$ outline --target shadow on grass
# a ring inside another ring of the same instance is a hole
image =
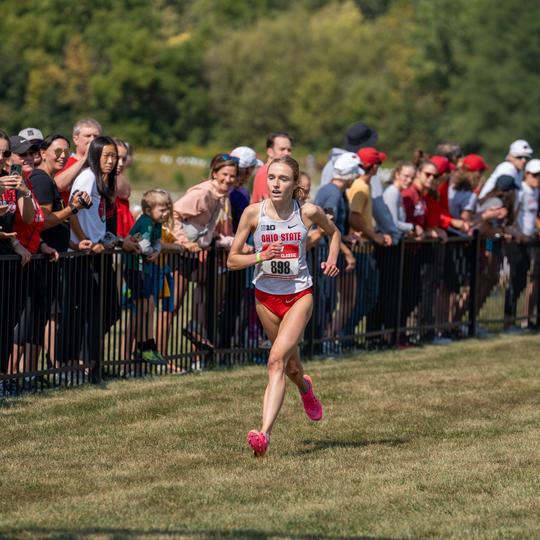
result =
[[[266,532],[249,529],[227,531],[221,530],[181,530],[161,529],[138,530],[114,528],[90,528],[77,530],[63,529],[49,529],[41,527],[33,528],[9,529],[4,531],[0,530],[0,540],[26,540],[33,537],[48,540],[82,540],[96,538],[107,540],[167,538],[200,538],[204,540],[215,539],[256,540],[267,540],[275,538],[298,540],[393,540],[389,537],[353,536],[339,536],[316,534],[295,535],[283,532]]]
[[[411,440],[400,438],[387,438],[385,439],[361,440],[344,440],[324,439],[322,440],[306,439],[301,442],[307,447],[294,453],[297,455],[303,455],[331,448],[361,448],[374,445],[387,446],[393,447],[407,444]]]

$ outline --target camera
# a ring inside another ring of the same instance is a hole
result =
[[[83,193],[78,190],[75,190],[72,196],[72,199],[77,198],[77,200],[83,208],[88,209],[93,205],[92,199],[88,204],[84,199],[83,197]]]

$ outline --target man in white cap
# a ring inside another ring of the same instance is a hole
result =
[[[229,198],[231,206],[232,219],[234,232],[236,232],[241,215],[250,202],[250,196],[249,192],[245,186],[248,182],[256,168],[262,166],[263,162],[257,159],[255,151],[251,148],[246,146],[240,146],[232,150],[230,155],[238,159],[238,173],[232,188],[229,194]]]
[[[539,196],[540,174],[540,159],[532,159],[527,164],[525,168],[525,176],[522,185],[522,189],[519,194],[519,208],[518,212],[517,223],[522,233],[528,237],[533,238],[537,235],[538,227]]]
[[[479,198],[481,199],[493,190],[501,177],[512,177],[517,189],[521,189],[523,177],[523,172],[526,164],[533,154],[533,150],[527,141],[522,139],[518,139],[511,144],[505,161],[499,164],[495,169],[484,185],[480,193]]]

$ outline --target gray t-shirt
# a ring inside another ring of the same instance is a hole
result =
[[[398,188],[394,184],[390,184],[384,191],[383,196],[384,201],[389,210],[395,225],[401,233],[406,233],[412,231],[414,227],[413,224],[406,222],[406,218],[405,211],[403,207],[401,194]]]

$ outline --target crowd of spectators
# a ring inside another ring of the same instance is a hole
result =
[[[245,275],[221,272],[221,298],[232,310],[218,344],[208,337],[204,322],[205,262],[209,248],[229,248],[243,211],[250,204],[268,197],[267,172],[270,160],[293,153],[293,138],[285,132],[270,133],[266,142],[267,162],[259,161],[254,150],[244,145],[214,156],[207,179],[189,189],[175,202],[165,190],[151,189],[143,194],[140,215],[136,221],[130,211],[131,190],[126,170],[133,158],[130,144],[118,138],[103,135],[101,125],[91,118],[76,122],[71,138],[54,133],[44,137],[38,128],[25,128],[12,137],[0,130],[0,255],[18,255],[0,260],[0,305],[10,307],[0,314],[0,350],[1,372],[10,373],[35,369],[39,352],[47,339],[53,364],[79,360],[84,349],[90,359],[99,355],[99,336],[120,318],[123,291],[128,293],[135,316],[125,344],[126,355],[147,362],[166,365],[173,318],[177,316],[187,292],[193,290],[192,306],[196,316],[183,327],[183,335],[199,349],[228,348],[243,295],[237,292],[249,287]],[[357,122],[346,131],[343,147],[333,148],[322,170],[320,186],[313,200],[334,220],[342,235],[340,274],[334,295],[321,295],[320,312],[327,314],[316,324],[325,335],[352,336],[359,322],[371,312],[367,325],[368,332],[393,327],[384,305],[398,293],[390,284],[399,268],[395,247],[405,239],[446,243],[450,236],[470,237],[474,234],[503,239],[502,250],[488,244],[481,262],[487,276],[505,260],[512,270],[505,312],[510,327],[515,321],[517,300],[526,287],[528,273],[538,282],[539,252],[525,241],[538,236],[540,159],[533,159],[533,150],[525,140],[512,141],[503,161],[489,173],[490,168],[479,154],[464,155],[457,144],[443,143],[431,155],[419,150],[407,161],[398,161],[385,181],[379,170],[389,156],[377,147],[378,135],[374,129]],[[457,278],[434,287],[448,305],[447,312],[458,318],[461,304],[459,294],[462,283]],[[73,281],[59,262],[59,254],[68,252],[92,255]],[[427,279],[434,257],[408,258],[404,272]],[[423,291],[412,288],[402,292],[403,324],[418,304]],[[112,297],[103,318],[88,316],[105,287]],[[114,248],[123,250],[121,275],[112,263],[103,264],[98,255]],[[309,234],[309,247],[325,246],[324,232],[314,229]],[[311,178],[303,172],[299,200],[311,197]],[[455,264],[466,257],[454,254],[445,264],[454,275]],[[493,284],[488,277],[481,284],[480,296],[487,296]],[[157,329],[152,316],[159,301],[163,314]],[[164,253],[182,253],[176,265]],[[46,255],[28,264],[34,253]],[[416,317],[428,319],[434,314],[427,312]],[[247,242],[245,253],[254,248]]]

